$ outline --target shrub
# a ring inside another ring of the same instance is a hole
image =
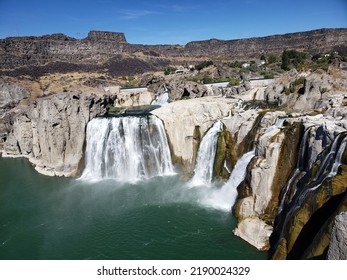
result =
[[[236,86],[240,85],[240,82],[238,78],[234,77],[233,76],[230,80],[229,84],[227,85],[230,86]]]
[[[268,58],[268,59],[267,63],[270,64],[276,63],[279,62],[279,57],[275,55],[271,54],[270,54]]]
[[[243,63],[245,62],[235,61],[234,62],[228,63],[228,66],[232,68],[241,68]]]
[[[168,66],[164,68],[164,75],[167,75],[175,73],[176,69],[177,70],[176,68],[171,66]]]
[[[264,79],[273,79],[274,77],[274,73],[270,72],[271,73],[265,73],[264,75]]]
[[[204,68],[208,67],[209,66],[213,65],[213,61],[205,61],[197,65],[195,65],[195,69],[200,71],[201,70]]]
[[[299,52],[295,50],[290,50],[288,51],[283,51],[282,56],[282,61],[281,68],[286,71],[289,70],[294,67],[297,68],[302,64],[307,57],[307,54],[302,52]]]

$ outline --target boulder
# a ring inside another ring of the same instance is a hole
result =
[[[167,81],[166,88],[168,89],[169,93],[169,100],[170,102],[183,99],[203,97],[209,95],[209,92],[206,86],[193,82],[180,79],[174,79],[168,82]]]
[[[268,225],[262,220],[257,217],[248,217],[240,222],[234,232],[235,235],[240,237],[255,247],[259,250],[269,250],[269,238],[272,232],[272,226]]]

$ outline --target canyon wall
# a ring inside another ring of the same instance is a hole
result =
[[[62,34],[57,34],[41,36],[15,37],[0,39],[0,60],[1,70],[8,75],[26,74],[35,76],[44,74],[48,72],[89,71],[103,71],[108,70],[111,74],[122,75],[130,75],[163,68],[163,66],[171,64],[182,64],[182,58],[185,62],[209,59],[248,60],[254,58],[259,58],[262,53],[280,54],[283,50],[292,49],[313,53],[322,53],[337,50],[346,50],[347,40],[347,28],[325,29],[256,38],[233,40],[221,40],[215,39],[191,42],[183,46],[179,45],[147,45],[131,44],[127,42],[123,33],[111,32],[91,31],[85,39],[75,39]]]

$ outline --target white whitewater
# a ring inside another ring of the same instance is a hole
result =
[[[193,178],[189,181],[188,185],[189,187],[198,186],[210,186],[211,182],[212,182],[213,168],[215,158],[216,150],[216,144],[218,139],[219,133],[223,130],[223,125],[221,121],[217,121],[208,131],[203,138],[200,144]]]
[[[92,180],[111,179],[132,182],[156,176],[170,175],[174,173],[169,149],[165,132],[161,121],[154,116],[147,116],[145,117],[96,118],[88,123],[87,130],[86,165],[83,173],[80,179]]]
[[[252,158],[253,158],[255,154],[254,150],[244,154],[237,162],[233,170],[232,171],[228,180],[220,189],[216,188],[210,191],[206,192],[201,200],[202,204],[221,210],[230,211],[236,200],[238,193],[237,188],[241,182],[245,179],[246,175],[247,167]]]
[[[164,93],[160,94],[154,105],[157,105],[164,106],[168,104],[169,96],[168,92],[162,92]]]
[[[152,102],[151,105],[157,105],[164,106],[168,104],[169,104],[169,93],[167,89],[164,84],[164,90],[157,98],[157,99]]]

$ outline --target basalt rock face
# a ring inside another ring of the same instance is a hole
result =
[[[263,53],[274,53],[278,54],[287,49],[295,49],[312,53],[323,52],[333,49],[345,48],[347,40],[347,29],[321,29],[312,31],[270,36],[258,38],[254,38],[235,40],[221,40],[213,39],[205,41],[197,41],[188,43],[185,47],[186,52],[193,56],[202,55],[208,53],[212,56],[235,56],[241,59],[252,57],[256,54]]]
[[[101,72],[108,70],[111,75],[131,75],[137,73],[141,73],[159,68],[169,63],[164,58],[156,59],[155,57],[150,60],[142,58],[138,58],[123,50],[128,44],[123,33],[95,31],[91,31],[85,39],[77,39],[69,37],[63,34],[57,34],[41,36],[19,37],[11,37],[0,40],[0,61],[1,69],[4,74],[14,76],[24,75],[37,76],[43,75],[49,73],[63,73],[75,71],[96,72]]]
[[[346,50],[347,40],[347,29],[342,28],[338,29],[322,29],[318,30],[257,38],[234,40],[219,40],[215,39],[203,41],[190,42],[184,46],[176,45],[139,45],[127,43],[124,33],[91,31],[85,39],[75,39],[62,34],[56,34],[43,36],[17,37],[11,37],[0,40],[0,61],[1,69],[7,74],[25,74],[36,75],[43,71],[50,72],[60,72],[68,70],[97,71],[103,71],[111,67],[112,62],[127,59],[135,59],[136,73],[158,69],[169,64],[182,64],[182,55],[186,61],[198,61],[203,58],[246,59],[257,57],[262,53],[269,53],[278,54],[287,49],[294,49],[314,53],[320,53],[335,50]],[[117,74],[120,67],[113,66],[113,73]],[[45,67],[42,69],[36,69],[29,71],[28,67]],[[147,64],[139,67],[141,62]],[[124,76],[124,71],[119,74]]]
[[[85,94],[62,93],[46,97],[38,98],[27,107],[23,109],[13,117],[14,121],[12,129],[8,135],[5,144],[3,152],[3,156],[13,157],[22,156],[29,158],[39,172],[49,175],[66,176],[73,176],[77,174],[83,159],[85,140],[85,132],[87,123],[93,118],[106,112],[106,107],[109,103],[113,103],[113,99],[108,96],[97,96],[93,94]]]
[[[123,33],[105,32],[101,32],[91,31],[87,38],[80,40],[69,37],[63,34],[55,34],[36,37],[35,36],[23,37],[12,37],[0,40],[0,63],[3,69],[9,69],[24,66],[41,66],[51,62],[58,62],[81,63],[100,62],[105,61],[109,58],[121,52],[122,45],[126,43],[125,37]]]

